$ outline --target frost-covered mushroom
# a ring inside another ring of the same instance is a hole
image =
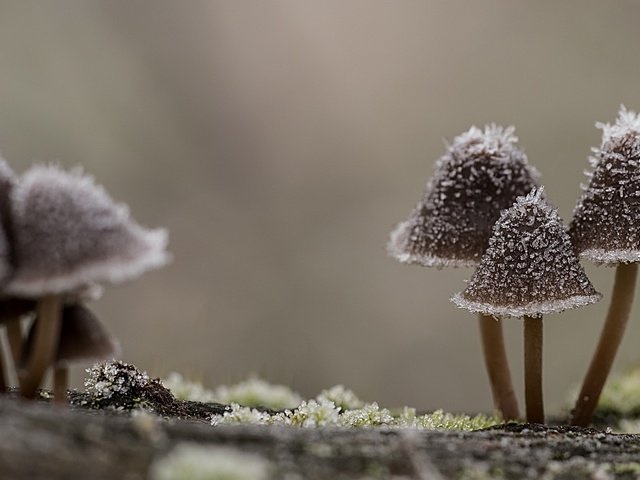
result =
[[[5,289],[6,293],[15,297],[37,299],[37,319],[31,353],[19,375],[22,396],[33,397],[46,369],[53,359],[60,331],[60,315],[63,302],[70,297],[74,297],[93,285],[105,282],[116,283],[135,278],[147,270],[162,266],[169,260],[166,252],[167,236],[166,230],[147,230],[134,221],[125,205],[115,203],[102,187],[95,184],[92,178],[79,171],[67,172],[53,166],[35,166],[26,172],[11,194],[11,207],[13,218],[14,242],[13,254],[15,271]]]
[[[493,226],[503,210],[513,205],[517,197],[525,195],[537,186],[538,172],[530,165],[524,152],[518,146],[513,127],[504,127],[492,124],[481,129],[474,127],[455,138],[443,156],[436,162],[434,175],[428,182],[423,197],[406,220],[398,225],[392,233],[388,246],[388,253],[402,263],[439,267],[456,266],[472,267],[476,265],[486,250]],[[480,314],[479,319],[484,358],[490,380],[495,405],[506,420],[514,419],[519,416],[503,339],[502,326],[499,320]]]
[[[637,265],[640,260],[640,168],[640,116],[622,106],[615,124],[595,124],[603,130],[601,147],[593,150],[594,155],[589,159],[593,170],[587,174],[590,178],[575,209],[570,229],[573,244],[580,257],[601,265],[616,266],[616,271],[611,301],[605,322],[593,357],[586,375],[572,415],[572,424],[585,426],[590,423],[625,330],[633,301],[637,274]]]
[[[68,384],[68,369],[70,364],[87,363],[94,363],[98,361],[108,360],[120,354],[120,345],[116,338],[108,332],[100,320],[85,306],[81,304],[72,304],[64,307],[62,314],[60,333],[57,349],[54,358],[54,367],[53,386],[55,403],[65,403]],[[25,348],[25,355],[28,359],[33,343],[33,329],[29,334]]]
[[[495,225],[489,246],[478,267],[463,292],[455,295],[451,300],[458,306],[474,312],[499,317],[524,317],[525,365],[525,392],[527,421],[540,423],[544,421],[542,390],[542,316],[591,304],[600,300],[601,295],[595,291],[573,251],[570,239],[556,210],[551,208],[542,197],[543,187],[524,197],[520,197],[512,207],[504,211]]]

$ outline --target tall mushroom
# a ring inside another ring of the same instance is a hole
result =
[[[64,302],[90,287],[103,282],[117,283],[134,278],[146,271],[164,265],[168,259],[166,251],[167,235],[165,230],[147,230],[134,221],[125,205],[115,203],[102,187],[96,185],[92,178],[77,171],[67,172],[53,166],[35,166],[26,172],[11,194],[11,208],[13,216],[14,244],[13,250],[15,270],[10,281],[5,287],[5,293],[17,297],[37,300],[37,317],[30,356],[18,374],[22,396],[33,397],[41,382],[44,373],[53,360],[60,333],[60,315]]]
[[[580,257],[601,265],[617,267],[610,306],[596,349],[585,377],[571,419],[573,425],[587,426],[590,422],[625,331],[634,296],[637,273],[637,264],[640,260],[640,140],[640,116],[622,106],[615,124],[596,124],[603,132],[601,145],[590,159],[593,171],[588,174],[591,178],[588,186],[584,190],[575,210],[570,232],[574,246]]]
[[[75,303],[65,306],[62,313],[61,326],[59,340],[54,358],[54,370],[53,381],[54,401],[61,404],[66,402],[66,393],[68,386],[68,368],[70,364],[93,362],[110,359],[119,355],[120,349],[119,342],[106,329],[102,323],[87,307],[80,303]],[[33,328],[25,343],[25,358],[29,357],[33,343]]]
[[[513,126],[506,128],[492,124],[485,126],[483,130],[474,127],[455,138],[443,156],[436,162],[434,174],[428,183],[423,197],[405,222],[399,224],[392,233],[388,248],[389,253],[402,263],[436,267],[458,266],[469,267],[477,264],[487,248],[492,228],[501,211],[511,206],[518,196],[525,195],[537,186],[538,172],[528,164],[526,155],[518,146]],[[507,420],[519,418],[518,407],[511,380],[500,321],[479,313],[479,320],[484,358],[490,380],[495,406]]]
[[[591,304],[600,300],[601,295],[595,291],[573,251],[570,239],[556,210],[549,207],[542,197],[543,187],[524,197],[520,197],[512,207],[504,211],[494,226],[488,249],[463,292],[455,295],[451,300],[458,306],[474,312],[499,317],[524,317],[525,367],[525,392],[527,421],[539,423],[545,422],[542,393],[542,316]]]

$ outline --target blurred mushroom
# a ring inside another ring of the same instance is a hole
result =
[[[603,132],[601,145],[590,159],[593,171],[587,174],[591,177],[589,184],[584,190],[574,212],[574,217],[570,227],[570,233],[576,251],[581,257],[600,265],[615,266],[616,271],[610,306],[596,349],[582,385],[571,419],[573,425],[587,426],[590,422],[625,331],[633,301],[637,274],[637,264],[640,260],[640,218],[638,214],[640,207],[640,116],[622,106],[615,124],[596,124]]]
[[[392,233],[388,248],[389,254],[402,263],[439,267],[475,266],[486,250],[493,226],[501,211],[511,206],[518,196],[525,195],[537,186],[538,172],[528,164],[526,155],[518,146],[513,126],[506,128],[492,124],[482,130],[475,127],[455,138],[445,154],[436,163],[434,174],[427,184],[425,194],[406,221],[398,225]],[[519,418],[518,407],[511,380],[500,321],[480,313],[479,320],[484,358],[490,380],[495,405],[506,420]]]
[[[544,423],[544,411],[542,393],[542,345],[543,339],[542,316],[591,304],[600,300],[601,295],[595,291],[573,251],[570,239],[556,210],[549,207],[542,197],[542,187],[521,198],[512,207],[503,212],[494,227],[487,251],[463,292],[455,295],[451,300],[458,306],[468,310],[498,317],[524,317],[525,367],[525,391],[527,422]]]
[[[57,349],[54,359],[54,373],[53,380],[54,402],[59,403],[66,403],[66,392],[68,388],[68,368],[70,364],[81,363],[92,363],[113,358],[120,354],[120,345],[116,338],[111,335],[95,315],[85,306],[81,304],[74,304],[63,307],[60,334]],[[34,335],[32,330],[27,339],[25,347],[25,357],[29,357],[33,343]]]
[[[66,172],[54,166],[36,166],[27,171],[12,192],[11,199],[14,235],[14,259],[15,271],[10,281],[5,287],[5,292],[12,296],[37,300],[37,318],[34,328],[33,346],[19,376],[22,395],[29,398],[34,396],[46,369],[52,363],[60,331],[60,311],[65,300],[72,299],[93,285],[105,282],[117,283],[137,277],[147,270],[162,266],[169,260],[166,251],[167,235],[165,230],[146,230],[131,218],[127,207],[112,200],[102,187],[96,185],[91,177],[84,175],[79,171]]]

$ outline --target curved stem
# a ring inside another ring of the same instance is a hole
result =
[[[544,412],[542,388],[542,357],[543,335],[543,322],[542,318],[535,318],[524,316],[524,346],[525,368],[525,394],[527,422],[532,423],[544,423]]]
[[[68,375],[68,367],[65,365],[57,365],[54,369],[53,384],[54,402],[59,405],[64,405],[67,403]]]
[[[574,409],[572,413],[571,425],[586,426],[590,424],[604,386],[625,331],[634,297],[637,274],[637,263],[618,264],[616,271],[610,306],[607,315],[596,349],[585,377]]]
[[[6,324],[8,341],[9,343],[15,367],[17,368],[21,365],[22,361],[22,355],[23,339],[21,327],[19,318],[18,318]]]
[[[504,420],[508,421],[518,419],[519,415],[518,405],[513,386],[506,352],[504,343],[502,322],[494,317],[481,314],[479,314],[478,318],[482,341],[483,354],[486,368],[490,380],[495,408],[500,412]]]
[[[62,302],[60,297],[56,295],[51,295],[42,298],[38,303],[33,345],[25,364],[24,368],[20,369],[18,376],[21,390],[21,395],[26,398],[34,398],[37,390],[40,386],[46,370],[53,362],[59,338],[61,323],[61,312]]]

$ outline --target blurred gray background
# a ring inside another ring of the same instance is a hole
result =
[[[312,1],[18,0],[0,2],[0,151],[20,173],[33,162],[52,161],[69,167],[81,164],[120,201],[128,202],[140,223],[170,228],[173,264],[128,285],[108,289],[94,308],[122,341],[125,359],[157,376],[176,370],[212,386],[246,378],[251,372],[309,395],[342,382],[366,398],[389,406],[410,404],[421,409],[491,410],[491,399],[481,357],[475,317],[450,305],[448,298],[463,287],[470,270],[439,270],[399,265],[384,253],[389,230],[410,212],[444,147],[444,142],[471,126],[494,121],[514,125],[531,162],[541,170],[548,195],[567,221],[575,204],[590,148],[600,142],[594,121],[613,121],[621,103],[640,109],[640,64],[638,60],[640,3],[632,1],[413,1],[339,0]],[[598,305],[545,319],[545,393],[549,406],[558,408],[572,385],[580,381],[597,338],[611,287],[614,270],[585,266],[605,300]],[[509,350],[518,390],[522,390],[521,321],[507,321]],[[636,343],[640,328],[637,307],[615,367],[619,371],[639,360]],[[75,384],[80,386],[83,371],[75,370]]]

